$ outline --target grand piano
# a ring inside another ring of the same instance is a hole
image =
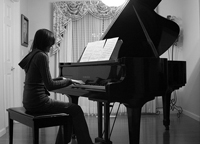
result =
[[[98,136],[94,141],[100,141],[105,144],[112,144],[110,137],[110,107],[112,102],[118,102],[126,106],[128,118],[129,136],[129,144],[139,144],[140,138],[140,131],[141,109],[144,104],[158,96],[162,96],[163,104],[163,123],[166,129],[169,130],[170,120],[170,105],[171,93],[175,90],[185,85],[186,81],[186,61],[170,61],[164,58],[159,57],[172,46],[177,39],[179,34],[179,26],[175,23],[157,14],[154,10],[157,7],[161,0],[128,0],[124,5],[121,11],[106,30],[101,38],[101,40],[117,37],[123,42],[120,48],[114,49],[113,53],[108,61],[81,62],[71,63],[59,63],[60,75],[62,77],[67,77],[84,81],[85,85],[73,85],[63,88],[54,90],[53,92],[65,94],[70,97],[71,102],[78,104],[78,97],[86,97],[90,100],[97,101],[98,113]],[[104,116],[104,120],[103,122],[102,116]]]

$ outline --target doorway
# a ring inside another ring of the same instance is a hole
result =
[[[21,105],[21,96],[20,75],[20,70],[18,66],[18,63],[20,59],[20,1],[16,0],[3,0],[3,45],[2,52],[1,54],[3,58],[3,87],[4,114],[5,126],[6,128],[8,125],[8,116],[6,109],[10,107],[19,106]]]

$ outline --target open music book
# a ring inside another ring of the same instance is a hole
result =
[[[115,38],[114,38],[103,40],[92,42],[88,43],[87,46],[84,51],[81,57],[80,62],[84,62],[97,61],[102,61],[109,60],[114,50],[117,45],[118,41],[119,38],[117,37]]]

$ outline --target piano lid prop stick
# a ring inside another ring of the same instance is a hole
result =
[[[156,49],[154,44],[151,39],[143,23],[140,17],[139,16],[139,15],[134,6],[133,4],[133,8],[140,23],[146,37],[148,42],[151,47],[156,58],[159,58],[159,55]]]

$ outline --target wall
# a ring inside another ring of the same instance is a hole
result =
[[[200,48],[199,50],[200,45],[199,36],[200,32],[199,29],[200,25],[199,18],[199,5],[199,0],[164,0],[160,3],[159,8],[159,12],[162,16],[166,17],[168,15],[172,15],[177,16],[177,17],[182,19],[183,35],[183,46],[176,49],[175,59],[180,60],[185,60],[187,63],[187,84],[182,88],[181,88],[177,91],[178,97],[178,105],[180,105],[183,109],[185,114],[199,121],[200,121],[200,66]]]
[[[184,54],[183,54],[188,64],[187,63],[188,70],[187,68],[188,75],[187,73],[188,78],[188,82],[184,90],[180,92],[181,98],[181,102],[183,106],[185,114],[186,114],[200,121],[200,38],[199,36],[200,32],[199,27],[200,29],[200,24],[199,17],[200,19],[199,6],[199,0],[194,0],[192,1],[188,0],[184,0],[183,7],[182,6],[183,16],[183,22],[185,31],[184,32],[185,37],[184,44]]]
[[[4,119],[5,121],[4,114],[4,105],[3,101],[4,103],[3,90],[3,71],[2,73],[3,65],[3,60],[1,55],[0,58],[0,136],[2,136],[5,132],[5,123]],[[3,46],[2,43],[3,45],[2,39],[3,41],[3,1],[0,1],[0,48],[1,50]]]

